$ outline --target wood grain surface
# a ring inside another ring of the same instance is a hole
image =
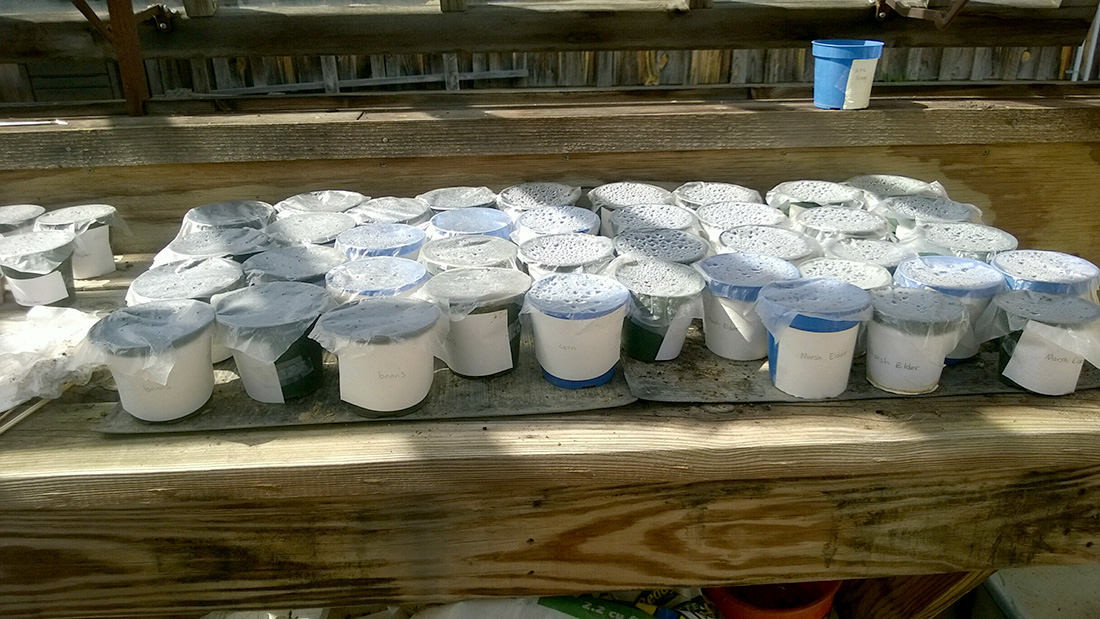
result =
[[[109,405],[54,406],[0,438],[0,610],[11,616],[114,616],[192,612],[219,606],[353,603],[373,600],[430,602],[496,594],[523,595],[679,585],[741,583],[971,571],[1014,565],[1096,561],[1100,524],[1100,394],[1093,390],[1064,398],[998,396],[794,405],[674,407],[635,404],[616,412],[491,421],[394,423],[177,437],[101,438],[90,431]]]
[[[989,571],[977,571],[917,576],[882,578],[848,582],[838,594],[835,606],[843,617],[858,618],[877,618],[936,619],[956,601],[974,588],[981,585],[993,572]]]

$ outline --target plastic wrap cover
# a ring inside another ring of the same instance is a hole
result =
[[[321,212],[338,213],[346,211],[361,204],[370,198],[358,192],[338,190],[322,190],[298,194],[285,199],[273,205],[275,209],[279,214],[302,213],[314,213]]]
[[[1014,250],[1018,245],[1017,239],[1007,232],[991,226],[967,222],[956,223],[923,223],[916,225],[910,238],[905,243],[920,253],[951,255],[985,261],[999,253]]]
[[[538,235],[543,235],[569,233],[591,233],[598,230],[600,225],[599,216],[594,212],[577,206],[556,206],[554,207],[541,207],[529,210],[520,215],[516,223],[517,230],[521,228],[529,230]]]
[[[650,258],[683,264],[692,264],[706,257],[709,247],[708,243],[700,237],[692,233],[679,230],[660,229],[658,230],[641,230],[628,232],[615,237],[613,241],[615,252],[619,255],[624,255]]]
[[[837,206],[849,208],[861,209],[865,207],[864,195],[861,190],[837,183],[818,180],[798,180],[781,183],[767,192],[766,203],[787,213],[793,204],[809,208],[821,206]]]
[[[214,295],[245,286],[244,273],[241,265],[232,260],[221,258],[212,258],[198,261],[187,261],[155,267],[138,276],[130,285],[126,297],[127,306],[153,301],[176,299],[191,299],[207,301]]]
[[[339,302],[347,302],[359,297],[384,297],[393,296],[415,289],[428,279],[429,275],[423,265],[408,259],[392,257],[368,257],[344,263],[332,269],[326,276],[326,288]]]
[[[1004,278],[998,271],[987,264],[970,259],[951,256],[923,256],[904,261],[895,269],[894,284],[905,287],[933,289],[955,297],[970,298],[990,298],[1007,289]]]
[[[798,262],[823,255],[820,245],[815,239],[796,231],[768,226],[742,226],[722,232],[718,244],[722,251],[729,252],[762,253],[793,262]]]
[[[426,266],[429,272],[436,273],[453,268],[468,267],[488,267],[517,268],[517,259],[518,247],[514,243],[500,238],[480,235],[453,237],[429,241],[422,248],[418,260]]]
[[[1100,367],[1100,306],[1077,296],[1044,293],[1027,290],[1013,290],[997,295],[975,324],[974,331],[980,341],[992,340],[1027,328],[1049,341],[1085,359],[1095,366]]]
[[[75,235],[82,234],[92,227],[99,225],[107,225],[128,231],[114,206],[103,204],[86,204],[53,210],[39,216],[35,221],[34,230],[62,230],[71,232]]]
[[[418,226],[425,224],[432,217],[432,207],[425,201],[419,198],[380,197],[369,200],[344,212],[361,224],[375,223],[380,224],[403,224]]]
[[[819,258],[802,263],[798,268],[803,278],[812,279],[818,278],[838,280],[852,284],[864,290],[870,290],[886,286],[890,286],[893,280],[892,274],[884,267],[870,263],[832,258]]]
[[[31,232],[0,238],[0,264],[8,268],[27,273],[47,274],[55,270],[73,253],[75,236],[72,232],[60,230]]]
[[[519,248],[519,258],[524,264],[547,270],[563,272],[570,270],[596,272],[603,269],[614,258],[614,245],[612,240],[605,237],[583,234],[561,234],[537,237],[526,242]]]
[[[866,262],[884,267],[892,271],[902,262],[918,255],[913,249],[897,243],[875,239],[832,239],[825,242],[822,246],[826,257]]]
[[[624,181],[597,186],[588,193],[589,200],[594,208],[607,208],[613,210],[626,206],[645,204],[673,204],[674,200],[672,192],[655,185],[640,182]]]
[[[581,196],[581,187],[551,182],[530,182],[511,186],[501,191],[497,198],[496,203],[500,208],[522,211],[547,206],[574,206]]]
[[[293,245],[314,244],[322,245],[332,243],[340,233],[355,227],[357,223],[351,216],[341,213],[315,212],[317,213],[301,213],[288,215],[281,218],[272,223],[264,230],[275,242],[285,246]]]
[[[335,248],[341,251],[350,259],[355,259],[374,256],[402,256],[418,250],[424,243],[426,238],[425,232],[418,228],[403,224],[366,224],[341,232],[336,238]]]
[[[21,229],[32,227],[34,219],[46,212],[45,208],[39,205],[29,204],[15,204],[11,205],[0,206],[0,227]]]
[[[512,221],[508,214],[500,210],[490,208],[470,207],[470,208],[442,211],[431,218],[428,231],[431,238],[441,238],[454,236],[481,235],[495,236],[506,239],[510,237],[512,226]]]
[[[125,373],[141,377],[159,384],[166,384],[168,376],[178,359],[178,348],[197,337],[214,322],[214,308],[208,303],[192,300],[168,300],[150,302],[116,310],[95,324],[89,332],[88,340],[94,349],[116,357],[112,364],[124,363],[127,367]]]
[[[871,319],[873,314],[869,293],[853,285],[835,280],[821,279],[800,279],[769,284],[760,290],[755,309],[770,333],[778,342],[795,319],[800,316],[838,322],[863,322]]]
[[[344,253],[330,247],[311,245],[302,245],[292,247],[269,250],[250,257],[242,265],[249,284],[268,283],[278,281],[297,281],[324,285],[325,275],[331,270],[348,260]]]
[[[957,332],[960,339],[969,323],[969,315],[966,306],[958,299],[936,291],[924,289],[896,287],[887,287],[871,291],[874,320],[908,335],[925,336],[929,341],[935,336],[951,331]]]
[[[437,325],[442,314],[437,306],[427,301],[405,298],[372,298],[344,304],[323,314],[309,336],[331,352],[338,353],[351,346],[382,345],[406,341],[431,331]]]
[[[480,207],[491,208],[496,204],[497,195],[487,187],[471,187],[462,186],[435,189],[415,197],[428,203],[432,210],[439,211],[473,207]]]
[[[871,212],[842,207],[825,206],[806,210],[798,214],[794,221],[795,225],[808,235],[820,241],[835,238],[866,238],[884,240],[890,236],[890,224],[884,217]]]
[[[738,185],[718,182],[693,181],[683,184],[672,192],[675,204],[694,210],[704,205],[723,202],[736,202],[763,203],[764,199],[758,191]]]
[[[696,225],[696,219],[694,214],[685,208],[669,204],[640,204],[618,208],[611,216],[611,227],[615,235],[635,230],[660,229],[692,230]]]
[[[217,328],[226,346],[266,363],[273,363],[299,339],[321,314],[336,304],[323,287],[301,282],[277,282],[253,286],[217,295],[211,300],[216,312]]]
[[[711,293],[718,297],[741,301],[754,302],[763,286],[779,281],[797,280],[801,277],[797,267],[785,260],[769,255],[746,253],[728,253],[710,257],[698,263],[696,267],[704,278]]]
[[[1017,250],[999,254],[990,261],[991,265],[1003,273],[1010,289],[1021,290],[1025,289],[1053,293],[1069,294],[1078,296],[1095,295],[1100,283],[1100,268],[1087,260],[1065,253],[1041,250]]]
[[[792,225],[787,216],[777,209],[766,204],[751,202],[717,202],[701,206],[695,212],[701,223],[724,231],[736,227],[748,225],[761,225],[788,228]]]
[[[479,308],[522,297],[531,286],[532,280],[530,276],[517,270],[493,267],[468,267],[448,270],[430,278],[416,295],[439,305],[452,321],[461,319]]]
[[[272,205],[258,200],[235,200],[208,204],[190,209],[184,216],[179,235],[184,235],[201,230],[211,228],[237,228],[244,227],[258,229],[262,229],[272,222],[275,216],[275,211]]]
[[[249,228],[237,228],[233,229],[211,229],[201,230],[175,239],[163,250],[155,256],[153,262],[154,266],[185,260],[194,260],[208,258],[250,255],[270,248],[271,240],[264,232]]]
[[[586,320],[598,318],[609,314],[625,306],[631,296],[628,289],[616,280],[604,276],[585,273],[560,273],[543,278],[534,282],[527,294],[523,311],[527,313],[538,311],[551,317],[568,320]]]

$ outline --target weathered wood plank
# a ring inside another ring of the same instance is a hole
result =
[[[500,51],[577,51],[623,49],[715,49],[805,46],[814,38],[873,38],[904,46],[1078,45],[1088,27],[1096,2],[1053,9],[1023,9],[973,4],[956,19],[951,28],[941,30],[919,20],[897,18],[877,23],[864,3],[852,2],[842,8],[822,3],[803,3],[795,7],[766,4],[720,3],[705,11],[611,10],[586,9],[532,10],[530,6],[481,5],[466,11],[441,13],[432,6],[368,9],[256,9],[225,7],[212,19],[176,21],[173,32],[165,34],[143,24],[141,44],[146,58],[210,56],[299,55]],[[32,58],[110,58],[110,49],[79,16],[51,18],[0,17],[0,62],[16,62]]]
[[[34,97],[29,78],[25,67],[17,64],[0,64],[0,100],[7,103],[18,102],[34,102]]]
[[[19,618],[29,609],[56,616],[178,613],[213,606],[300,603],[331,605],[352,601],[435,601],[494,594],[536,594],[692,584],[720,584],[985,570],[1009,565],[1096,561],[1100,531],[1100,393],[1086,392],[1059,400],[1024,396],[943,398],[934,407],[872,402],[737,407],[631,407],[612,412],[518,421],[381,424],[366,430],[339,428],[166,439],[103,440],[87,429],[103,410],[95,407],[56,407],[25,422],[0,440],[0,490],[6,505],[0,516],[0,610]]]
[[[987,571],[872,579],[846,583],[837,597],[836,606],[843,616],[864,619],[890,619],[902,617],[909,619],[935,619],[961,597],[982,583],[993,572]]]
[[[460,154],[539,154],[681,150],[797,148],[858,145],[877,146],[1076,141],[1100,141],[1099,100],[989,101],[976,106],[967,101],[876,101],[870,110],[841,114],[822,112],[806,102],[777,105],[764,102],[568,108],[460,109],[443,114],[410,112],[380,112],[360,117],[355,113],[285,114],[157,119],[142,123],[81,119],[64,126],[14,128],[0,135],[0,169],[287,160],[306,158],[418,157]],[[661,123],[652,121],[660,113]]]

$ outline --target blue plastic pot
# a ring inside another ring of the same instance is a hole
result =
[[[812,42],[812,52],[815,60],[814,67],[814,106],[824,109],[861,109],[868,107],[868,99],[877,61],[881,56],[884,43],[880,41],[868,40],[818,40]]]

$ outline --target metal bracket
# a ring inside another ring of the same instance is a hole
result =
[[[899,0],[874,0],[876,18],[881,21],[886,19],[891,11],[898,13],[902,17],[932,21],[939,30],[947,27],[970,0],[953,0],[952,4],[944,10],[908,6]]]
[[[164,5],[154,4],[139,12],[134,14],[135,22],[152,21],[157,29],[162,32],[170,32],[172,28],[172,18],[178,14]],[[103,22],[85,0],[71,0],[72,3],[101,35],[110,43],[114,43],[110,25]]]

